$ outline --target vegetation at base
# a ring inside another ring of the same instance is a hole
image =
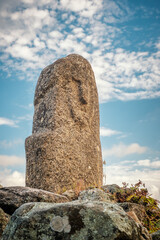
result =
[[[152,198],[144,184],[140,179],[136,184],[131,184],[131,187],[129,187],[129,184],[124,182],[122,183],[123,185],[119,191],[113,194],[114,199],[118,202],[122,203],[123,202],[127,202],[136,203],[144,206],[146,213],[147,217],[144,222],[143,225],[148,229],[150,233],[152,233],[158,230],[160,230],[160,208],[158,207],[159,201],[153,198]]]

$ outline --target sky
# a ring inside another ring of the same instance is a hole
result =
[[[115,183],[121,186],[122,182],[135,183],[140,179],[144,182],[154,198],[160,199],[160,66],[160,0],[151,0],[67,0],[0,0],[0,183],[4,186],[25,185],[25,153],[24,144],[25,138],[31,135],[33,114],[34,110],[33,101],[35,88],[39,75],[43,68],[60,58],[72,53],[80,54],[90,62],[94,71],[99,95],[100,119],[100,129],[102,152],[104,163],[104,184],[111,184]]]

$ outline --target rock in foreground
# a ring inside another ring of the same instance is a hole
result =
[[[122,208],[115,204],[103,202],[81,201],[72,201],[74,202],[56,204],[50,203],[28,203],[23,205],[13,214],[9,223],[6,228],[2,237],[2,240],[18,240],[22,239],[29,240],[35,239],[44,240],[88,240],[149,240],[150,238],[149,234],[141,225],[137,224],[124,212]]]
[[[152,240],[160,240],[160,230],[157,231],[152,234]]]
[[[9,220],[10,216],[7,214],[0,208],[0,238]]]
[[[146,218],[147,220],[147,214],[146,214],[144,206],[139,204],[127,202],[122,202],[124,203],[118,203],[118,205],[122,207],[125,212],[130,216],[138,223],[139,223],[143,224],[145,220]]]
[[[39,189],[37,189],[26,187],[17,186],[15,187],[8,187],[0,188],[0,208],[2,208],[4,212],[10,215],[14,213],[13,212],[23,204],[25,203],[32,202],[50,202],[54,203],[63,202],[67,202],[68,200],[68,198],[64,196],[50,192]]]
[[[96,188],[91,189],[85,190],[80,192],[78,199],[81,200],[96,201],[108,202],[112,202],[113,200],[113,199],[107,192],[106,194],[103,190]]]

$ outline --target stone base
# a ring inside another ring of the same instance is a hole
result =
[[[82,131],[80,135],[75,129],[60,128],[55,131],[49,131],[44,133],[34,134],[26,139],[26,157],[27,161],[26,176],[26,186],[30,187],[43,189],[49,191],[60,193],[70,189],[77,190],[77,188],[81,188],[94,187],[98,187],[102,186],[102,169],[101,150],[99,146],[95,145],[96,141],[91,136],[90,132]]]

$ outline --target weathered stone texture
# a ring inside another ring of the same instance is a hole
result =
[[[33,124],[33,131],[31,136],[26,139],[26,157],[27,161],[26,180],[26,186],[57,192],[63,192],[63,191],[76,188],[78,182],[82,183],[86,187],[91,186],[100,187],[102,184],[102,163],[101,148],[99,136],[99,108],[97,90],[94,75],[91,66],[87,60],[77,54],[72,54],[64,58],[58,60],[43,70],[39,78],[36,89],[34,103],[35,108]]]
[[[116,184],[112,184],[110,185],[106,185],[102,186],[102,188],[104,191],[104,192],[113,194],[120,191],[121,188]]]
[[[157,231],[152,234],[152,240],[160,240],[160,230]]]
[[[74,202],[56,204],[48,203],[30,203],[22,205],[12,216],[10,221],[5,230],[2,237],[2,240],[18,240],[22,239],[29,240],[33,239],[38,240],[45,240],[43,239],[52,240],[121,240],[152,240],[145,228],[138,224],[124,212],[122,208],[115,204],[103,202],[89,201],[72,201]]]
[[[9,222],[10,216],[3,211],[4,210],[0,208],[0,239],[1,237],[3,232],[8,222]]]
[[[2,208],[4,212],[11,215],[14,211],[22,205],[22,204],[30,202],[45,202],[60,203],[69,201],[67,197],[57,194],[39,189],[30,188],[28,187],[15,186],[13,187],[5,187],[0,189],[0,208]]]
[[[133,218],[134,218],[135,221],[139,223],[139,222],[143,225],[144,220],[147,219],[147,215],[145,209],[146,208],[142,205],[134,203],[128,202],[124,202],[122,203],[118,203],[118,205],[122,207],[126,213],[127,213]]]
[[[81,192],[80,193],[78,199],[81,200],[97,201],[110,202],[114,202],[113,199],[113,197],[109,194],[104,192],[104,191],[100,189],[94,188],[95,189],[91,189],[85,190]]]

